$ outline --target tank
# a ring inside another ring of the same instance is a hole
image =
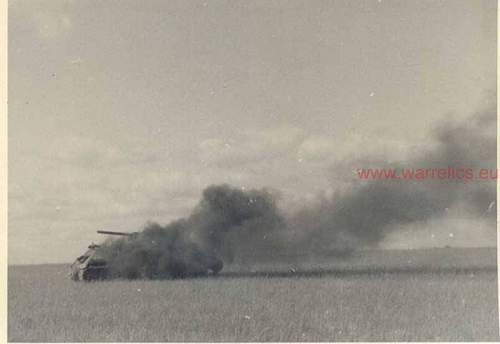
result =
[[[91,244],[86,252],[75,260],[71,266],[71,271],[70,276],[72,280],[77,281],[83,281],[100,280],[108,278],[109,273],[106,261],[101,257],[99,257],[98,252],[99,245]]]
[[[182,248],[189,254],[191,258],[187,260],[183,259],[175,259],[168,263],[167,273],[162,275],[143,269],[139,273],[129,276],[121,276],[127,278],[180,278],[194,276],[203,276],[216,275],[222,270],[223,266],[222,260],[201,250],[195,244],[187,244]],[[71,266],[70,276],[73,281],[87,281],[104,280],[113,277],[109,268],[108,262],[100,253],[100,245],[91,244],[85,253],[77,258]],[[139,233],[135,232],[131,233],[102,230],[98,230],[98,234],[121,236],[132,238],[136,237]],[[180,254],[180,258],[187,254]]]
[[[82,255],[77,258],[71,265],[70,278],[75,281],[88,281],[108,279],[110,276],[107,261],[99,254],[99,250],[100,245],[94,244],[88,245],[88,250]],[[113,232],[115,231],[98,230],[97,233],[100,234],[124,236],[134,237],[138,233]]]

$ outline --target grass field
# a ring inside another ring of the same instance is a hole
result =
[[[492,249],[450,249],[410,251],[362,251],[345,260],[324,259],[320,262],[302,259],[300,263],[251,266],[228,266],[219,277],[168,281],[112,281],[89,283],[75,283],[66,278],[67,266],[59,265],[27,266],[13,266],[9,268],[8,285],[8,341],[37,341],[50,342],[73,341],[352,341],[499,341],[498,326],[496,251]]]

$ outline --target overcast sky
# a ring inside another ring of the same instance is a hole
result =
[[[464,118],[480,108],[496,83],[496,0],[485,1],[159,1],[9,1],[9,263],[70,262],[92,241],[101,240],[94,231],[104,228],[128,231],[138,230],[147,220],[165,222],[187,214],[197,201],[202,189],[210,184],[226,182],[241,187],[271,187],[282,191],[283,203],[300,201],[337,187],[331,167],[335,162],[371,152],[390,152],[393,156],[405,155],[411,147],[426,144],[433,124],[448,117]]]

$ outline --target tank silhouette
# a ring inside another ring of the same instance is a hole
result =
[[[72,280],[79,281],[83,281],[100,280],[109,278],[109,268],[106,259],[99,254],[100,245],[92,244],[88,246],[88,250],[82,255],[77,258],[76,259],[71,266],[71,271],[70,276]],[[137,233],[129,233],[99,230],[96,233],[101,234],[124,236],[134,237]]]
[[[71,266],[71,271],[70,276],[72,280],[77,281],[86,281],[104,279],[108,278],[109,273],[106,260],[105,260],[97,254],[97,249],[101,246],[94,244],[90,244],[86,252],[75,260]]]
[[[78,257],[71,265],[71,269],[70,276],[73,281],[91,281],[108,279],[113,277],[110,270],[107,260],[99,250],[101,246],[92,243],[84,254]],[[158,276],[145,270],[140,276],[134,276],[134,278],[162,278],[166,277],[179,278],[191,276],[212,275],[218,274],[223,267],[223,261],[214,256],[208,254],[204,254],[198,250],[198,257],[195,261],[183,262],[177,262],[170,270],[168,276]],[[101,230],[97,230],[98,234],[121,236],[125,236],[131,239],[135,238],[140,233],[136,232],[131,233]]]

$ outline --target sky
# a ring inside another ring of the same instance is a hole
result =
[[[384,152],[396,159],[411,153],[413,148],[428,145],[431,130],[439,122],[466,118],[484,107],[496,84],[496,1],[371,1],[132,1],[10,0],[9,5],[9,214],[9,264],[70,262],[91,243],[102,239],[94,232],[99,229],[138,231],[148,220],[164,223],[188,214],[207,185],[225,183],[244,188],[269,187],[280,191],[283,207],[291,207],[337,189],[342,183],[332,172],[332,166],[347,159]],[[410,232],[388,240],[388,247],[432,246],[429,232]],[[449,244],[488,245],[486,238],[457,234]],[[457,219],[465,234],[469,224]],[[448,245],[446,231],[440,234]]]

